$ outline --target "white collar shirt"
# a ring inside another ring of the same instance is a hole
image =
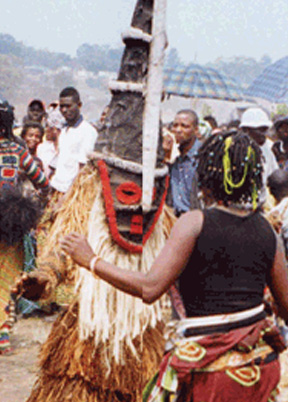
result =
[[[82,116],[81,116],[77,123],[73,127],[65,126],[62,130],[59,137],[59,151],[55,173],[51,180],[51,186],[61,192],[66,193],[73,182],[78,173],[80,168],[80,164],[86,164],[88,154],[93,151],[98,134],[95,128],[90,124],[84,120]]]

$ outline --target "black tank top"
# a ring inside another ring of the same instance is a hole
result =
[[[258,211],[246,217],[240,217],[218,209],[209,209],[204,212],[203,227],[187,265],[179,278],[179,288],[186,310],[187,317],[200,316],[240,311],[257,306],[263,301],[263,292],[273,264],[276,248],[276,236],[270,225]]]

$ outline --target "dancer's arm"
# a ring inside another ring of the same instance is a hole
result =
[[[18,296],[22,296],[32,301],[36,301],[42,298],[47,298],[51,294],[52,290],[55,286],[54,285],[54,278],[47,273],[43,271],[36,270],[29,273],[23,273],[21,277],[17,279],[14,286],[11,290],[11,293]]]
[[[58,285],[64,280],[66,272],[66,254],[54,252],[49,254],[46,258],[44,262],[38,262],[38,268],[28,273],[24,272],[16,281],[14,287],[10,290],[13,294],[24,297],[30,300],[36,301],[40,299],[45,299],[49,298]]]
[[[201,211],[196,210],[187,213],[181,216],[172,229],[171,234],[162,250],[147,274],[121,269],[111,264],[100,259],[96,262],[92,268],[94,273],[107,282],[119,289],[134,296],[142,298],[145,303],[152,303],[168,290],[185,267],[194,248],[196,240],[201,231],[203,223],[203,215]],[[61,243],[62,249],[69,254],[75,262],[86,269],[90,270],[90,263],[94,254],[85,237],[75,233],[73,233],[64,237]]]

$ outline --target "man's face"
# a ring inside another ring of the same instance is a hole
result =
[[[286,143],[288,142],[288,122],[287,124],[286,122],[281,124],[277,131],[277,135],[279,139]]]
[[[180,147],[190,143],[198,135],[198,128],[195,124],[193,118],[189,114],[183,113],[181,113],[176,115],[172,125],[172,129],[170,130],[174,133],[176,140],[176,141],[180,146]]]
[[[261,146],[265,143],[266,139],[266,135],[268,128],[263,126],[264,127],[258,127],[254,128],[250,127],[243,127],[243,131],[249,135],[259,146]]]
[[[75,102],[72,96],[67,96],[69,97],[64,97],[60,98],[60,110],[68,125],[74,125],[77,121],[80,115],[81,102]]]
[[[44,116],[45,112],[42,107],[38,104],[33,104],[33,105],[29,107],[27,112],[28,118],[29,120],[38,122],[42,123],[41,122]]]

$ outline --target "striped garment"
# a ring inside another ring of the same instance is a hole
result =
[[[44,190],[48,190],[49,182],[45,175],[35,162],[32,157],[29,153],[27,149],[16,143],[12,142],[5,138],[0,137],[0,188],[4,185],[9,185],[14,186],[18,176],[19,169],[22,169],[35,186]]]

